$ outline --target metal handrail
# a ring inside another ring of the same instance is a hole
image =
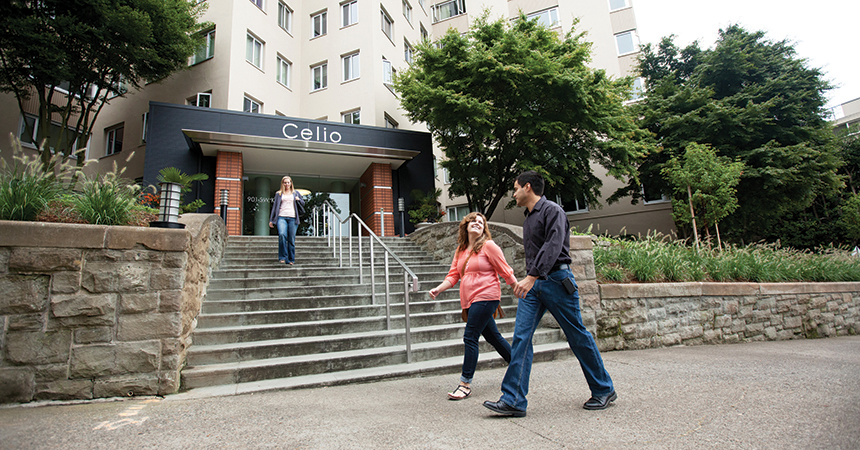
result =
[[[327,239],[327,245],[332,248],[332,256],[339,259],[339,267],[344,267],[343,236],[343,224],[349,222],[348,227],[349,267],[353,267],[352,222],[353,217],[359,226],[368,232],[370,262],[371,294],[373,304],[377,304],[376,295],[374,250],[374,240],[380,245],[384,252],[385,295],[386,321],[387,330],[391,331],[390,293],[389,282],[389,254],[404,270],[404,294],[405,328],[407,363],[412,363],[410,319],[409,306],[410,290],[417,294],[419,283],[417,275],[386,245],[382,241],[357,214],[352,213],[344,219],[339,216],[330,202],[326,200],[321,207],[317,206],[312,209],[314,236],[318,237],[323,233]],[[358,235],[358,260],[360,283],[364,284],[364,267],[362,255],[362,236]],[[410,289],[409,282],[410,275],[412,279],[412,285]]]

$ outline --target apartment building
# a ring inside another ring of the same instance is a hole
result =
[[[217,211],[220,191],[229,191],[228,228],[230,234],[267,234],[270,202],[282,176],[290,174],[297,189],[329,193],[344,213],[356,213],[377,232],[389,235],[413,230],[408,221],[402,231],[398,199],[409,205],[411,190],[441,188],[446,220],[457,220],[470,210],[463,198],[447,198],[447,175],[436,165],[444,156],[422,124],[413,124],[405,117],[391,83],[393,74],[406,68],[413,57],[415,42],[444,34],[450,27],[465,32],[473,19],[488,9],[492,18],[514,18],[521,12],[565,34],[576,19],[594,45],[593,65],[616,77],[629,75],[639,49],[632,0],[345,0],[211,0],[202,19],[214,25],[206,31],[205,45],[189,62],[189,69],[112,100],[100,114],[87,148],[87,158],[97,160],[101,169],[116,164],[126,168],[125,176],[153,185],[161,168],[172,166],[189,173],[207,173],[211,177],[188,195],[206,201],[205,211]],[[582,229],[596,223],[601,232],[671,230],[671,204],[660,198],[639,205],[619,204],[599,209],[559,193],[551,193],[569,212],[572,224]],[[10,106],[0,111],[0,128],[21,132],[24,118],[10,108],[15,102],[7,96],[0,101]],[[522,211],[499,208],[490,220],[521,224]],[[614,189],[613,180],[606,179],[605,197]]]
[[[845,130],[846,134],[853,135],[860,132],[860,98],[859,98],[835,106],[829,109],[834,125],[837,130]]]

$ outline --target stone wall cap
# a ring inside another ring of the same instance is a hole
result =
[[[107,231],[110,227],[103,225],[75,224],[44,222],[14,221],[0,221],[0,246],[9,247],[87,248],[103,248]]]
[[[191,233],[184,229],[153,228],[141,227],[114,226],[107,229],[105,239],[105,248],[121,250],[131,249],[140,244],[151,250],[168,251],[184,251],[190,242]]]

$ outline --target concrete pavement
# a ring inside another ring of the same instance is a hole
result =
[[[364,384],[214,397],[173,396],[165,398],[140,398],[72,404],[47,403],[0,407],[0,449],[274,448],[305,449],[771,449],[860,449],[860,336],[835,338],[609,352],[602,354],[620,398],[605,411],[585,411],[580,406],[590,395],[575,358],[535,364],[532,373],[527,418],[499,418],[480,404],[485,400],[497,400],[504,369],[477,369],[472,397],[456,402],[447,400],[446,392],[456,387],[458,375],[441,375]]]

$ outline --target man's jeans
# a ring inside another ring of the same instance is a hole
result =
[[[479,336],[483,335],[486,341],[491,344],[507,363],[511,359],[511,347],[499,332],[492,316],[501,302],[497,301],[476,301],[471,303],[468,313],[468,319],[464,333],[464,359],[460,381],[471,384],[474,375],[479,355]]]
[[[279,239],[278,259],[287,263],[291,263],[295,261],[295,241],[297,226],[297,222],[295,218],[282,217],[278,217],[277,222],[277,227]]]
[[[564,278],[575,280],[570,270],[566,269],[550,273],[546,280],[537,280],[526,296],[518,301],[512,348],[512,357],[502,383],[502,402],[524,411],[527,407],[527,396],[529,388],[529,380],[533,359],[533,350],[532,337],[542,317],[547,310],[552,314],[566,335],[570,347],[578,359],[592,394],[596,396],[608,395],[613,389],[612,381],[604,367],[602,359],[592,336],[583,325],[580,311],[578,290],[572,294],[568,294],[561,283]]]

